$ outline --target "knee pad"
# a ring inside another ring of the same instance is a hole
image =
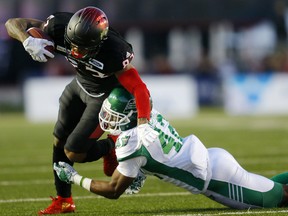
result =
[[[66,156],[70,161],[80,163],[84,162],[84,160],[86,157],[86,153],[78,153],[72,152],[64,148],[64,153],[65,151]]]
[[[58,148],[64,148],[65,142],[66,141],[63,141],[54,136],[53,145]]]

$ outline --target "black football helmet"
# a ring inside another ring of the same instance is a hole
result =
[[[94,7],[86,7],[76,12],[71,18],[66,28],[64,36],[66,47],[68,54],[73,56],[75,58],[80,59],[84,59],[89,58],[97,53],[102,43],[107,37],[109,25],[108,19],[106,15],[103,11],[98,8]]]

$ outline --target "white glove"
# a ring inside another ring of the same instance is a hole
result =
[[[76,170],[71,166],[67,163],[63,162],[59,162],[58,165],[55,162],[54,165],[54,170],[56,171],[57,175],[61,181],[63,181],[70,184],[74,183],[74,177],[77,173],[78,174]]]
[[[31,36],[29,36],[23,43],[23,45],[26,51],[30,54],[33,59],[34,60],[40,62],[47,62],[47,57],[54,58],[54,54],[45,49],[46,46],[54,46],[54,43],[45,39],[37,38],[35,38]]]
[[[154,142],[158,137],[159,133],[151,128],[149,124],[147,123],[143,124],[142,124],[138,126],[137,125],[138,142],[138,148],[140,148],[141,144],[144,142],[148,145]]]

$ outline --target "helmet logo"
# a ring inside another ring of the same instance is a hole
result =
[[[118,139],[115,145],[115,148],[118,148],[126,146],[128,143],[129,138],[130,140],[130,136],[126,136],[124,137],[120,138],[122,139]]]
[[[138,112],[136,110],[136,106],[135,99],[130,99],[127,104],[123,111],[124,114],[128,114],[131,110],[134,112]]]

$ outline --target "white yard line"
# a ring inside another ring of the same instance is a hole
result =
[[[215,214],[211,213],[196,214],[190,214],[176,215],[179,216],[208,216],[229,215],[236,215],[261,214],[288,214],[288,210],[274,210],[268,211],[270,210],[264,211],[251,211],[247,210],[246,212],[242,211],[238,212],[236,211],[216,213]],[[169,196],[176,195],[183,196],[192,195],[191,193],[187,192],[172,192],[174,193],[168,192],[170,193],[149,193],[133,195],[123,195],[120,197],[127,198],[146,197],[165,196]],[[39,202],[48,201],[51,199],[49,198],[25,198],[23,199],[18,199],[0,200],[0,204],[5,203],[11,203],[30,202]],[[79,199],[103,199],[105,198],[100,196],[94,195],[90,195],[92,196],[76,196],[72,198],[76,200]],[[153,215],[156,216],[165,216],[160,214],[156,214],[158,215]],[[166,216],[175,216],[173,215],[165,215]]]
[[[229,212],[213,213],[194,214],[177,214],[177,216],[210,216],[227,215],[246,215],[251,214],[255,215],[259,214],[263,215],[264,214],[285,214],[285,216],[288,212],[288,210],[280,210],[262,211],[254,211],[252,212],[248,210],[249,211],[243,212],[236,212],[238,211]],[[176,216],[174,215],[156,215],[159,216]],[[155,214],[154,216],[156,216]]]
[[[150,193],[131,195],[123,195],[120,197],[131,198],[136,196],[139,197],[143,197],[160,196],[164,196],[181,195],[192,195],[191,193],[187,192],[175,192],[173,193]],[[0,200],[0,204],[3,203],[10,203],[27,202],[40,202],[50,200],[50,198],[26,198],[22,199],[18,199]],[[92,196],[73,196],[73,199],[90,199],[105,198],[100,196],[94,195],[90,195]]]

